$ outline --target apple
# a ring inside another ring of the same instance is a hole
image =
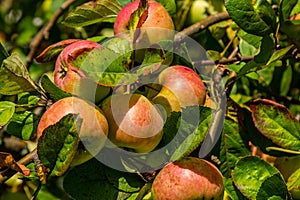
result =
[[[205,103],[206,93],[206,88],[202,80],[196,72],[189,68],[185,66],[179,65],[174,65],[176,66],[171,66],[165,69],[159,74],[158,79],[158,84],[162,85],[160,92],[155,96],[154,96],[152,100],[154,103],[162,105],[165,109],[168,116],[172,111],[179,112],[185,107],[190,106],[202,105]]]
[[[102,111],[97,107],[95,105],[77,97],[68,97],[61,99],[51,105],[45,112],[42,116],[39,122],[37,129],[37,138],[40,138],[44,130],[51,125],[53,125],[63,118],[65,116],[72,113],[77,114],[83,119],[79,135],[81,141],[86,148],[84,149],[79,149],[79,150],[73,160],[73,164],[76,165],[83,163],[90,159],[102,149],[107,138],[108,132],[108,123]]]
[[[107,87],[101,86],[87,76],[84,71],[80,69],[80,65],[85,58],[87,54],[91,53],[95,49],[101,50],[102,46],[95,42],[87,40],[80,40],[69,45],[60,53],[56,61],[54,73],[54,81],[57,86],[63,90],[67,92],[94,102],[98,102],[106,97],[111,90]]]
[[[177,161],[169,163],[164,167],[162,169],[155,178],[152,187],[151,192],[154,200],[165,200],[169,199],[176,200],[205,199],[223,199],[224,190],[224,186],[223,177],[220,171],[211,163],[203,159],[198,158],[194,157],[186,157]]]
[[[139,25],[133,29],[134,32],[136,28],[140,28],[140,36],[137,42],[141,47],[146,48],[153,44],[158,42],[162,40],[173,40],[174,36],[173,29],[174,31],[174,25],[171,17],[166,9],[162,5],[157,2],[153,0],[147,0],[147,7],[141,17],[137,19],[131,16],[141,5],[141,0],[137,0],[130,3],[123,7],[117,16],[116,20],[114,24],[114,34],[120,36],[124,33],[129,33],[130,24],[135,24],[134,20],[139,20]]]
[[[205,0],[194,0],[191,5],[189,11],[187,15],[187,17],[186,21],[187,25],[190,25],[200,21],[208,16],[208,13],[207,13],[210,7],[209,3]]]
[[[140,94],[114,94],[109,97],[103,101],[101,107],[104,113],[107,118],[109,125],[109,132],[108,137],[111,141],[111,142],[120,147],[128,148],[136,152],[141,153],[146,153],[152,151],[159,143],[162,137],[163,131],[164,121],[162,116],[158,109],[144,96]]]

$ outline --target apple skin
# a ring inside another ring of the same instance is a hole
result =
[[[161,170],[155,178],[153,183],[151,192],[154,200],[179,200],[202,199],[223,199],[224,190],[225,186],[224,187],[223,177],[220,171],[211,163],[203,159],[198,158],[194,157],[186,157],[177,161],[169,163]]]
[[[92,104],[82,99],[75,97],[66,97],[56,102],[49,107],[42,116],[39,122],[37,129],[37,138],[40,138],[43,132],[47,127],[56,123],[68,114],[78,114],[83,119],[79,135],[81,140],[84,145],[88,144],[87,149],[79,149],[73,160],[72,164],[77,165],[85,162],[90,159],[102,149],[107,139],[108,131],[108,123],[103,113],[99,108]]]
[[[144,36],[139,40],[144,42],[142,46],[145,48],[150,45],[158,42],[162,40],[173,40],[174,36],[173,32],[174,26],[172,19],[167,10],[159,3],[152,0],[148,0],[148,13],[147,17],[144,22],[139,28],[147,33],[147,37],[145,38],[144,33],[140,34]],[[130,3],[123,7],[117,16],[116,20],[114,24],[114,34],[117,35],[128,31],[129,29],[130,18],[134,11],[138,9],[141,0],[137,0]]]
[[[206,93],[206,88],[203,82],[197,73],[191,69],[185,66],[179,65],[175,65],[165,69],[159,74],[158,79],[158,84],[163,85],[160,91],[152,100],[154,103],[162,105],[166,110],[168,116],[173,111],[180,112],[182,108],[189,106],[203,105],[205,103]]]
[[[117,146],[131,149],[139,153],[146,153],[152,151],[159,143],[162,138],[164,121],[160,113],[156,107],[144,96],[139,94],[113,94],[113,95],[104,100],[101,107],[104,113],[107,118],[109,125],[109,132],[108,136],[111,141]]]
[[[72,94],[94,102],[98,102],[106,97],[111,90],[107,87],[100,86],[94,81],[86,76],[85,72],[80,69],[80,66],[76,66],[76,64],[74,61],[83,59],[79,57],[89,53],[96,49],[102,50],[102,46],[95,42],[87,40],[81,40],[71,44],[64,48],[62,52],[59,55],[56,61],[54,73],[54,82],[58,87],[67,92]],[[76,63],[81,64],[81,62]]]

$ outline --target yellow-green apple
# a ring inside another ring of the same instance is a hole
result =
[[[112,143],[120,147],[125,147],[140,153],[144,153],[152,151],[159,143],[162,137],[164,121],[161,114],[155,106],[144,96],[140,94],[114,94],[109,97],[103,101],[101,107],[104,113],[107,118],[109,125],[109,134],[108,136]]]
[[[177,161],[169,163],[161,170],[155,178],[153,183],[151,192],[154,200],[165,200],[169,199],[176,200],[205,199],[223,199],[224,190],[224,186],[223,177],[221,173],[216,166],[209,162],[203,159],[192,157],[186,157]]]
[[[54,75],[54,81],[57,86],[63,90],[67,92],[94,102],[98,102],[108,95],[110,89],[99,85],[93,80],[88,77],[84,71],[80,69],[82,63],[88,54],[95,50],[101,50],[102,46],[95,42],[87,40],[81,40],[71,44],[64,48],[57,58],[55,66]]]
[[[153,0],[147,0],[146,2],[145,8],[143,8],[141,0],[137,0],[130,3],[123,7],[117,16],[116,20],[114,24],[114,31],[115,35],[121,36],[122,33],[133,34],[129,30],[137,31],[135,30],[138,29],[140,36],[136,42],[139,47],[147,48],[150,45],[158,42],[162,40],[173,40],[174,34],[173,35],[174,25],[172,19],[167,10],[162,5],[157,2]],[[140,17],[137,18],[132,16],[134,12],[139,9],[144,9]],[[136,27],[132,27],[132,24],[136,24]]]
[[[80,164],[90,159],[101,150],[104,146],[108,133],[108,123],[103,113],[100,108],[96,107],[95,105],[77,97],[66,97],[56,102],[49,107],[42,116],[39,122],[37,129],[37,136],[39,139],[42,135],[44,130],[51,125],[55,124],[65,116],[68,114],[78,114],[83,119],[80,130],[79,134],[81,142],[87,148],[79,149],[73,160],[73,165]]]
[[[185,107],[190,106],[203,105],[205,101],[206,93],[206,88],[202,80],[196,72],[189,68],[185,66],[179,65],[174,65],[176,66],[171,66],[165,69],[159,74],[158,78],[158,82],[162,87],[160,91],[152,100],[154,103],[162,105],[165,109],[168,116],[172,111],[179,112]]]

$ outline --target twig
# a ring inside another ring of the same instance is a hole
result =
[[[219,22],[230,19],[230,17],[228,13],[226,12],[221,12],[223,13],[218,13],[214,15],[212,15],[186,28],[175,35],[175,41],[180,41],[185,37],[202,31],[208,27]]]
[[[77,0],[68,0],[61,5],[61,6],[55,13],[48,23],[43,26],[43,27],[37,34],[33,39],[30,44],[30,51],[26,59],[26,65],[28,68],[31,64],[35,55],[35,54],[43,39],[48,39],[49,37],[49,33],[51,29],[54,25],[62,13],[72,4]]]
[[[193,62],[193,65],[202,66],[207,66],[211,65],[224,64],[224,65],[233,63],[238,62],[244,61],[245,62],[250,61],[254,59],[254,56],[243,56],[241,57],[237,57],[231,58],[220,60],[214,60],[216,61],[210,60],[202,60],[195,62]]]
[[[37,149],[35,149],[28,154],[19,160],[18,163],[21,164],[26,165],[33,161],[36,158],[37,154]],[[16,171],[9,169],[6,170],[0,173],[0,184],[4,183],[7,180],[13,176],[13,175],[17,173]]]

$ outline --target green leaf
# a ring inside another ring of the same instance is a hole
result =
[[[121,6],[118,0],[98,0],[96,1],[90,1],[81,5],[77,7],[69,13],[63,21],[62,23],[66,26],[74,28],[79,27],[91,25],[96,23],[105,22],[114,22],[117,15],[121,9]]]
[[[72,95],[62,90],[53,83],[50,79],[47,74],[44,74],[41,78],[41,80],[40,80],[42,88],[46,91],[46,95],[50,97],[53,101],[57,101],[63,98],[72,96]]]
[[[51,45],[49,46],[41,53],[35,58],[36,61],[40,63],[50,62],[56,60],[57,57],[64,48],[69,45],[75,42],[80,41],[80,39],[67,39]]]
[[[5,101],[1,101],[0,104],[0,127],[1,127],[7,124],[12,117],[15,111],[15,104],[13,102]]]
[[[284,48],[277,50],[273,53],[267,64],[268,65],[269,65],[277,61],[282,59],[293,47],[293,45],[289,45],[291,46],[288,46]]]
[[[271,13],[270,9],[272,9],[270,5],[265,0],[257,1],[260,2],[264,2],[259,4],[261,4],[265,7],[264,11],[267,11],[267,13],[261,12],[263,10],[257,9],[261,6],[253,5],[252,5],[251,1],[247,0],[225,0],[225,5],[228,12],[233,21],[237,23],[240,28],[251,34],[263,36],[268,34],[272,32],[272,27],[275,22],[275,16]],[[273,23],[269,24],[269,20],[273,21],[271,22]],[[268,21],[265,21],[267,17]]]
[[[244,142],[239,133],[239,128],[238,123],[228,118],[227,117],[224,124],[224,128],[222,133],[220,149],[219,154],[219,158],[221,162],[220,169],[220,170],[225,177],[229,178],[234,167],[236,162],[241,158],[250,154],[251,153]]]
[[[164,132],[163,139],[164,144],[173,143],[168,148],[168,152],[171,156],[171,161],[177,160],[180,158],[188,155],[197,148],[204,139],[208,130],[212,117],[212,112],[213,112],[210,108],[204,107],[196,107],[192,106],[184,109],[180,112],[172,112],[170,117],[167,120],[164,126]]]
[[[2,65],[3,60],[7,58],[8,56],[9,58],[9,55],[5,48],[0,41],[0,65]]]
[[[20,56],[15,53],[14,52],[11,56],[4,60],[0,69],[0,77],[1,75],[0,84],[0,94],[9,95],[14,95],[19,93],[24,92],[36,91],[37,89],[35,83],[31,78],[29,73],[26,67],[20,57]]]
[[[79,140],[79,134],[81,126],[82,120],[77,114],[68,114],[55,124],[46,128],[43,132],[42,136],[39,139],[37,149],[38,155],[40,160],[42,164],[52,170],[52,175],[59,176],[63,175],[69,167],[77,151]]]
[[[298,194],[299,196],[300,190],[300,168],[293,173],[291,175],[288,179],[287,181],[287,185],[288,189],[294,197],[296,200],[296,194]]]
[[[288,195],[287,188],[283,179],[281,175],[277,169],[273,167],[268,163],[262,160],[259,157],[249,156],[241,159],[237,162],[232,175],[234,183],[241,193],[249,199],[265,199],[279,197],[282,199],[287,199]],[[276,190],[273,189],[276,188]]]
[[[95,199],[93,200],[110,199],[125,199],[129,198],[133,194],[137,193],[144,184],[141,178],[136,174],[117,171],[106,166],[95,159],[91,159],[91,160],[81,165],[75,167],[68,173],[64,179],[63,186],[66,192],[72,197],[78,200]]]
[[[297,5],[298,1],[299,0],[282,0],[280,6],[280,8],[279,9],[282,16],[283,21],[284,20],[288,20],[290,17],[292,11],[295,6]]]
[[[262,38],[260,47],[259,47],[258,51],[255,56],[254,59],[244,65],[238,72],[238,77],[244,76],[245,75],[249,73],[258,71],[271,65],[271,63],[267,64],[272,55],[274,51],[274,43],[271,37],[267,36]]]
[[[8,133],[24,140],[29,140],[33,137],[36,132],[36,129],[38,122],[37,118],[35,114],[29,111],[26,111],[22,112],[14,113],[14,114],[11,120],[7,126],[7,131]]]
[[[238,35],[240,39],[239,45],[240,51],[243,57],[244,56],[253,56],[257,54],[259,50],[259,48],[261,44],[262,37],[256,35],[250,34],[242,30],[238,32]]]
[[[252,111],[252,116],[255,126],[259,131],[263,135],[269,139],[278,146],[289,150],[300,151],[300,123],[292,114],[287,108],[282,105],[272,101],[264,99],[260,100],[257,100],[250,104],[250,108]]]

